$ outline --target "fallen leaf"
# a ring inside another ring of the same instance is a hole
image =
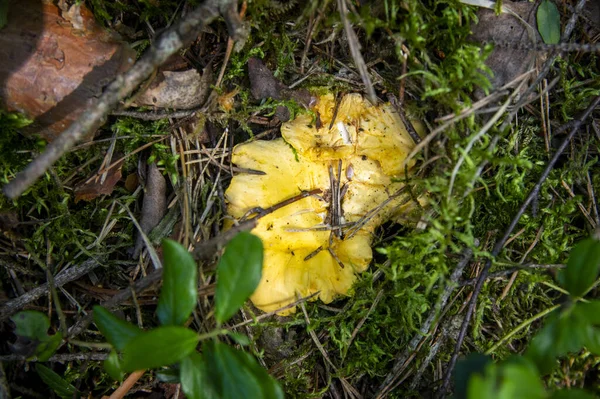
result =
[[[122,171],[123,161],[121,161],[116,165],[114,166],[106,172],[106,177],[102,183],[102,175],[96,175],[89,179],[83,184],[74,188],[75,198],[75,203],[82,201],[90,201],[102,195],[111,195],[115,186],[120,180],[122,176]]]
[[[486,65],[494,72],[490,80],[494,88],[498,88],[508,83],[534,66],[539,53],[533,49],[533,43],[530,34],[535,34],[534,40],[538,43],[543,42],[536,28],[536,7],[534,3],[522,2],[515,2],[504,0],[502,4],[512,10],[531,26],[531,31],[514,16],[508,13],[497,15],[494,10],[480,8],[477,13],[478,23],[472,26],[472,39],[479,42],[489,42],[495,45],[494,49],[486,61]],[[477,90],[475,94],[476,98],[481,98],[485,95],[482,90]],[[518,49],[524,46],[529,46],[532,48]]]
[[[155,78],[146,90],[136,96],[135,101],[133,105],[139,106],[143,105],[174,109],[191,109],[196,108],[204,104],[210,92],[213,81],[212,69],[209,65],[200,73],[194,69],[190,69],[185,71],[177,71],[159,70]]]
[[[315,100],[306,89],[302,89],[294,90],[290,89],[274,77],[274,75],[260,59],[252,57],[248,60],[249,77],[251,85],[251,93],[254,98],[258,100],[271,98],[275,100],[293,100],[306,107],[313,105]],[[285,122],[290,119],[290,114],[288,109],[283,106],[278,106],[275,114],[280,121]]]
[[[146,235],[161,221],[165,214],[167,209],[166,186],[166,180],[154,162],[147,166],[146,181],[141,215],[139,224],[142,230]],[[144,247],[144,242],[142,236],[138,233],[136,244],[133,251],[133,257],[136,258]]]
[[[0,35],[0,91],[0,105],[9,110],[23,113],[35,121],[25,132],[38,133],[48,140],[54,139],[74,121],[86,108],[89,101],[100,94],[102,89],[115,75],[131,66],[135,58],[135,52],[114,34],[98,25],[95,21],[92,13],[83,5],[71,9],[68,16],[75,26],[68,20],[64,19],[59,8],[52,4],[38,0],[9,1],[7,23]]]

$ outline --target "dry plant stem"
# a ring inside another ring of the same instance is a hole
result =
[[[122,399],[128,393],[138,380],[142,377],[146,370],[139,370],[141,371],[136,371],[129,375],[127,379],[123,382],[121,386],[110,395],[109,399]]]
[[[367,93],[367,97],[373,105],[377,104],[377,97],[371,81],[367,67],[360,51],[360,44],[357,36],[352,27],[348,18],[348,12],[346,4],[346,0],[337,0],[338,7],[341,19],[342,19],[345,32],[347,37],[349,48],[355,64],[359,72]]]
[[[408,366],[408,362],[411,358],[415,350],[423,340],[428,338],[431,327],[443,308],[445,307],[451,294],[457,286],[460,279],[465,268],[472,258],[473,253],[471,248],[465,249],[462,257],[453,272],[450,278],[450,282],[446,287],[432,310],[422,325],[418,333],[412,338],[404,352],[399,356],[395,362],[391,372],[387,375],[385,380],[380,386],[377,393],[373,396],[377,398],[382,398],[389,394],[392,388],[395,384],[397,380]]]
[[[454,351],[444,376],[443,384],[437,396],[444,398],[449,387],[451,375],[459,355],[462,344],[466,336],[467,329],[477,301],[478,296],[487,277],[492,264],[492,259],[498,255],[506,243],[525,211],[538,195],[542,185],[554,167],[559,158],[571,141],[583,123],[590,115],[600,103],[600,96],[598,96],[577,120],[570,132],[561,144],[550,161],[537,182],[531,191],[506,230],[503,237],[496,243],[491,254],[492,258],[487,260],[474,288],[472,296],[459,333]]]
[[[230,5],[238,2],[231,0],[206,0],[203,4],[191,12],[161,35],[154,44],[130,70],[116,77],[114,81],[107,86],[100,98],[54,141],[48,145],[45,151],[33,161],[9,183],[3,189],[5,195],[11,199],[15,199],[31,186],[64,154],[68,151],[79,141],[101,125],[111,111],[118,105],[120,101],[128,96],[171,56],[182,48],[189,38],[193,38],[202,27],[210,23],[218,16],[220,11],[226,12]],[[230,17],[225,19],[229,27],[236,28],[237,21]],[[230,34],[235,38],[241,34],[234,29]],[[227,11],[227,16],[232,15]]]
[[[557,309],[562,305],[558,304],[546,309],[521,323],[506,335],[503,337],[495,344],[489,349],[484,354],[489,355],[492,353],[511,338],[513,336],[517,333],[537,320],[543,317]]]
[[[33,289],[21,296],[5,303],[0,309],[0,321],[5,319],[35,300],[49,293],[50,286],[47,282]],[[102,264],[93,259],[89,259],[78,266],[73,266],[60,272],[54,279],[54,287],[58,288],[72,281],[75,281]]]

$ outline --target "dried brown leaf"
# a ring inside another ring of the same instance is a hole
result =
[[[102,176],[98,175],[88,180],[83,184],[75,188],[75,203],[82,201],[90,201],[102,195],[111,195],[115,186],[120,180],[122,176],[122,170],[123,160],[109,170],[108,171],[106,177],[102,183]]]

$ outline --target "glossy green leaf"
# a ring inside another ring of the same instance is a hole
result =
[[[93,315],[95,323],[100,331],[105,337],[110,344],[120,351],[133,339],[143,333],[143,330],[132,324],[119,318],[101,306],[95,306]]]
[[[190,316],[193,310],[196,306],[197,296],[197,266],[191,254],[180,244],[171,240],[163,240],[163,250],[164,260],[163,283],[157,308],[157,315],[162,325],[182,325]]]
[[[600,241],[593,238],[588,238],[578,243],[572,250],[568,260],[567,267],[559,271],[558,275],[558,279],[562,286],[574,297],[580,297],[585,294],[594,283],[600,271]]]
[[[120,361],[117,352],[112,350],[106,360],[103,363],[105,371],[109,374],[110,377],[117,381],[122,381],[125,373],[121,370]]]
[[[238,350],[220,342],[209,341],[204,346],[204,354],[210,379],[213,383],[218,397],[229,398],[261,398],[278,399],[284,397],[283,391],[278,382],[267,373],[258,363],[254,357],[244,351]]]
[[[37,372],[43,381],[60,397],[66,399],[72,399],[77,393],[77,389],[66,381],[59,375],[53,371],[49,368],[37,362],[35,366]]]
[[[262,275],[263,247],[260,238],[247,232],[241,232],[229,242],[217,268],[217,284],[215,298],[215,317],[219,323],[223,323],[234,315],[255,290],[259,283]]]
[[[194,352],[181,361],[180,370],[180,376],[181,386],[185,394],[188,399],[217,399],[218,397],[213,387],[211,378],[209,378],[206,364],[202,356],[198,352]]]
[[[58,332],[56,334],[51,336],[47,336],[47,339],[43,342],[42,342],[37,346],[35,355],[39,361],[47,361],[55,352],[61,343],[62,341],[62,333]]]
[[[560,14],[555,4],[551,1],[547,0],[543,0],[537,10],[537,22],[538,30],[543,40],[547,44],[559,44],[561,32],[560,19]]]
[[[163,326],[144,332],[131,341],[124,347],[121,367],[123,371],[128,372],[145,369],[151,369],[170,365],[180,361],[194,351],[199,340],[199,336],[193,331],[184,327],[174,326]]]
[[[467,398],[467,390],[470,378],[477,374],[483,376],[486,366],[492,363],[491,357],[477,353],[471,353],[465,358],[460,360],[457,364],[453,373],[454,387],[454,397],[458,399],[463,399]]]
[[[16,324],[15,334],[35,340],[44,341],[48,339],[48,331],[50,324],[48,317],[43,313],[36,311],[21,311],[10,318]]]

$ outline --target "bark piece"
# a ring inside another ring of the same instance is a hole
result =
[[[12,111],[20,111],[36,122],[26,131],[40,133],[46,140],[53,140],[81,114],[91,99],[101,94],[103,86],[111,81],[112,77],[128,68],[135,59],[135,52],[127,45],[119,41],[117,36],[97,25],[91,12],[82,5],[73,6],[65,15],[68,19],[63,18],[61,10],[53,4],[47,4],[37,0],[9,0],[8,23],[0,33],[0,106]]]
[[[154,162],[148,165],[146,179],[146,188],[143,199],[142,212],[139,224],[142,230],[146,235],[161,221],[165,214],[167,209],[166,186],[166,180]],[[143,248],[144,244],[141,234],[138,233],[136,244],[133,253],[133,258],[137,257]]]

